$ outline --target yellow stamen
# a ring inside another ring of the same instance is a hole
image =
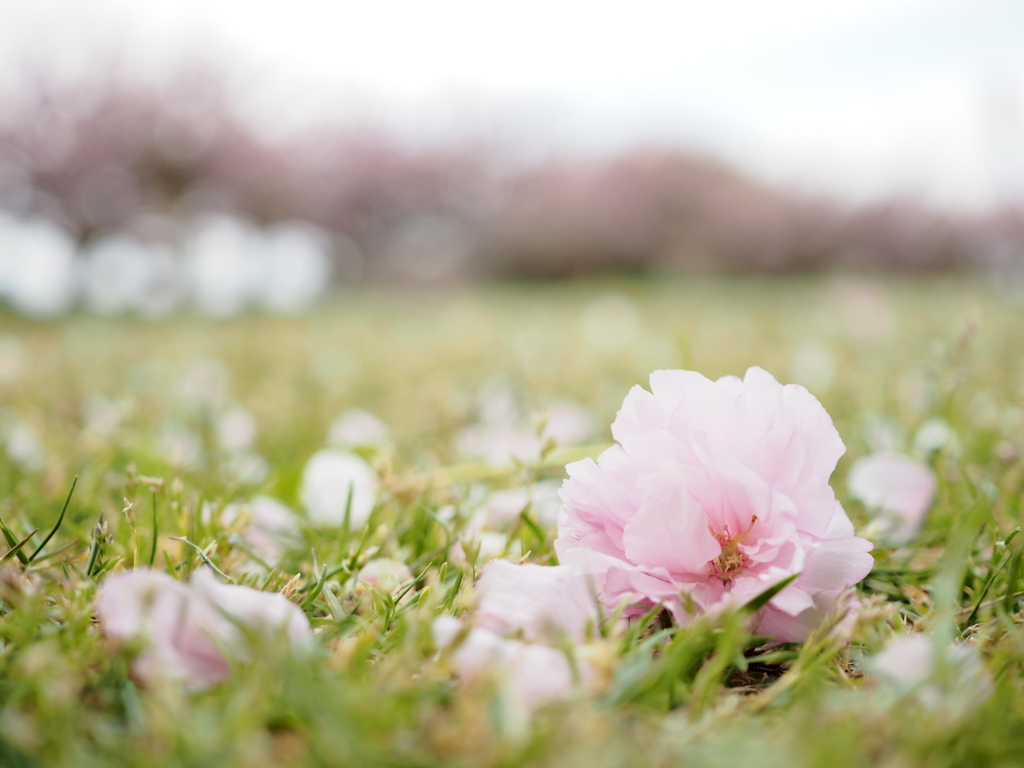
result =
[[[708,566],[710,575],[719,579],[724,583],[730,583],[750,561],[746,554],[740,550],[740,546],[755,524],[757,516],[753,515],[747,528],[739,534],[734,536],[726,525],[720,532],[708,527],[711,533],[721,545],[721,552],[719,556],[709,561]]]

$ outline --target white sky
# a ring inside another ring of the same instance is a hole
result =
[[[291,0],[282,3],[245,0],[0,0],[0,72],[15,83],[23,55],[70,73],[85,67],[113,44],[125,50],[133,71],[151,74],[188,55],[227,61],[245,75],[244,108],[274,130],[286,129],[317,116],[382,120],[412,140],[435,140],[459,129],[503,131],[527,141],[533,151],[601,152],[644,140],[681,143],[717,154],[769,180],[832,192],[855,201],[896,193],[911,194],[936,203],[976,207],[1024,197],[1024,0],[634,0],[630,3],[571,0]]]

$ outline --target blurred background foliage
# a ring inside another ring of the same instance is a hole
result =
[[[400,2],[393,11],[414,26],[404,27],[381,9],[306,1],[291,14],[269,7],[161,5],[132,9],[104,0],[80,6],[47,0],[47,8],[10,7],[0,42],[0,302],[31,317],[56,317],[78,307],[93,313],[164,317],[186,307],[224,318],[251,309],[296,314],[329,291],[365,285],[430,288],[509,279],[562,279],[596,275],[801,274],[813,273],[982,274],[1002,284],[1019,283],[1024,262],[1019,8],[1005,0],[984,0],[984,11],[963,2],[819,6],[788,0],[772,14],[745,0],[708,8],[650,0],[648,12],[620,16],[567,1],[548,7],[522,3],[504,16],[517,48],[477,9],[447,0],[425,7]],[[761,27],[740,31],[741,16]]]
[[[0,221],[0,296],[29,315],[54,316],[79,303],[103,313],[134,311],[159,317],[190,300],[212,314],[229,315],[255,304],[286,311],[300,310],[326,289],[359,285],[436,286],[502,278],[565,278],[596,274],[799,273],[830,271],[921,273],[977,272],[1015,282],[1024,243],[1024,218],[1014,206],[958,213],[930,208],[910,198],[857,206],[756,181],[707,155],[671,146],[638,146],[615,155],[586,158],[552,155],[526,162],[514,160],[515,148],[499,139],[416,147],[372,128],[322,122],[274,139],[262,134],[233,111],[226,96],[227,79],[213,70],[183,71],[155,88],[112,75],[68,84],[42,81],[8,105],[0,117]]]
[[[322,123],[277,139],[267,138],[232,111],[226,96],[227,77],[200,69],[181,73],[154,89],[114,75],[66,85],[43,82],[3,112],[0,129],[0,205],[22,217],[41,216],[63,227],[80,247],[111,233],[126,232],[151,243],[177,243],[182,223],[213,213],[232,216],[259,227],[301,220],[330,234],[331,254],[338,282],[433,283],[497,277],[568,277],[609,270],[660,274],[684,271],[783,273],[843,269],[914,272],[997,269],[1024,245],[1024,219],[1013,207],[974,214],[941,212],[909,199],[854,206],[761,183],[703,154],[669,146],[640,146],[613,156],[585,159],[554,156],[525,163],[513,161],[515,147],[484,138],[458,146],[413,148],[380,130]]]

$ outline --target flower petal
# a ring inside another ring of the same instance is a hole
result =
[[[665,485],[648,493],[635,517],[626,527],[623,538],[625,552],[630,562],[647,567],[663,567],[672,573],[699,576],[705,573],[707,563],[721,553],[721,546],[709,530],[708,516],[699,502],[684,488]]]

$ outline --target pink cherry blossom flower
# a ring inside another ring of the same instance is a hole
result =
[[[906,543],[915,537],[923,524],[926,513],[934,498],[936,487],[936,479],[931,469],[910,457],[891,451],[879,451],[858,459],[851,468],[848,477],[848,486],[851,495],[869,508],[877,511],[889,518],[888,539],[895,543]]]
[[[232,660],[248,661],[252,650],[246,638],[246,631],[285,637],[293,651],[307,650],[312,646],[312,635],[308,619],[301,610],[282,595],[218,582],[211,571],[204,568],[196,572],[187,585],[158,570],[139,569],[109,576],[101,586],[95,599],[95,610],[105,635],[118,641],[143,640],[144,648],[133,660],[132,673],[141,682],[149,684],[161,679],[180,679],[194,689],[203,689],[228,678]]]
[[[823,406],[801,385],[781,385],[763,369],[751,367],[744,378],[726,377],[714,382],[691,371],[655,371],[651,376],[651,393],[634,386],[611,428],[617,443],[594,460],[571,463],[562,492],[563,508],[556,548],[561,562],[592,578],[600,598],[612,610],[624,602],[632,615],[663,604],[681,624],[694,614],[743,604],[792,575],[800,576],[778,594],[756,616],[756,631],[782,641],[800,641],[833,606],[841,593],[864,577],[872,568],[871,543],[854,535],[852,524],[829,486],[829,478],[845,448]]]

